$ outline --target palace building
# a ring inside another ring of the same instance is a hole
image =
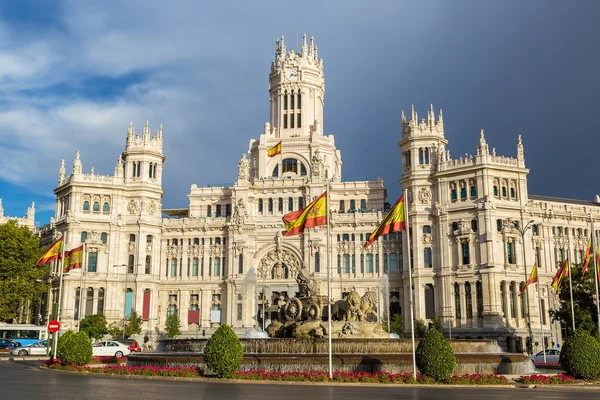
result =
[[[408,189],[409,225],[412,251],[407,250],[405,232],[383,236],[367,249],[362,246],[387,212],[385,186],[381,177],[371,181],[343,181],[342,159],[333,136],[323,132],[324,67],[312,38],[308,42],[305,34],[300,53],[286,49],[284,38],[278,39],[269,77],[270,120],[239,160],[236,181],[232,186],[202,187],[191,184],[188,208],[162,209],[162,179],[165,162],[162,126],[153,136],[147,121],[140,135],[129,125],[124,153],[118,154],[113,176],[82,172],[84,155],[77,153],[69,176],[63,160],[59,170],[55,218],[40,232],[46,245],[66,232],[66,250],[85,244],[84,267],[64,273],[62,308],[62,329],[74,328],[85,315],[100,313],[119,326],[134,308],[144,321],[144,334],[163,330],[168,314],[178,314],[184,336],[197,336],[201,331],[210,334],[218,324],[227,323],[243,335],[244,329],[268,324],[279,303],[297,295],[296,274],[306,267],[319,283],[319,294],[327,294],[327,257],[330,257],[332,297],[337,301],[350,292],[378,291],[382,274],[388,274],[390,314],[402,314],[408,332],[410,295],[407,268],[410,256],[413,266],[415,317],[429,322],[438,315],[452,338],[496,338],[501,346],[514,350],[522,348],[528,335],[528,314],[534,339],[548,342],[561,342],[561,326],[551,323],[548,312],[557,304],[550,285],[559,263],[567,257],[580,263],[590,234],[589,221],[600,219],[599,203],[534,196],[528,194],[524,147],[520,135],[516,141],[516,158],[497,155],[481,132],[473,155],[453,159],[447,149],[442,112],[435,116],[433,107],[420,119],[414,109],[402,120],[398,135],[402,162],[398,175],[403,189]],[[283,237],[283,215],[303,208],[325,191],[330,184],[331,248],[327,249],[327,227],[308,228],[302,235]],[[524,264],[530,272],[534,262],[540,267],[540,299],[533,285],[526,296],[518,296],[526,279]],[[49,303],[58,303],[58,281],[55,277]],[[271,157],[267,152],[280,144],[281,151]]]

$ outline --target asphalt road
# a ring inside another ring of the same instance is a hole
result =
[[[275,400],[338,399],[342,400],[393,399],[458,399],[462,400],[527,398],[528,399],[600,399],[599,391],[564,389],[521,389],[426,387],[412,387],[392,386],[378,387],[302,385],[242,384],[202,382],[130,379],[102,376],[69,374],[51,371],[41,371],[33,361],[6,361],[0,363],[0,391],[2,399],[73,399],[84,400],[88,399],[143,400],[162,400],[172,398],[202,400],[214,399]]]

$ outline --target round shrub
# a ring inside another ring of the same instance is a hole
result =
[[[456,360],[453,349],[449,343],[440,332],[432,328],[420,342],[416,350],[416,363],[421,373],[438,381],[443,381],[449,378],[456,365]]]
[[[207,342],[204,349],[204,360],[208,369],[212,370],[219,378],[230,378],[235,370],[239,368],[241,364],[243,356],[243,348],[239,339],[229,325],[224,325],[220,326]]]
[[[600,342],[587,331],[582,329],[577,329],[565,342],[561,351],[560,358],[560,364],[567,374],[572,375],[577,378],[584,379],[597,379],[600,375]]]
[[[59,337],[57,345],[57,358],[60,359],[63,365],[67,365],[71,364],[76,365],[84,365],[90,362],[92,355],[92,344],[86,333],[82,331],[76,333],[70,330]]]

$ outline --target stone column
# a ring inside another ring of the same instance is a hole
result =
[[[466,295],[465,286],[464,282],[459,282],[460,295],[461,299],[460,305],[461,309],[461,315],[460,324],[461,326],[465,326],[467,321],[466,310]]]
[[[509,282],[505,280],[502,281],[503,293],[503,300],[504,306],[502,310],[505,320],[507,325],[511,325],[509,321],[510,317],[510,311],[509,290]]]
[[[478,326],[478,322],[477,301],[476,293],[477,289],[476,281],[470,281],[471,289],[471,294],[472,316],[472,327],[476,327]]]
[[[517,326],[521,326],[523,322],[521,316],[521,300],[519,294],[520,293],[519,288],[519,283],[516,281],[512,281],[511,283],[513,287],[513,299],[515,306],[515,322]]]
[[[181,290],[179,293],[179,303],[181,307],[179,314],[182,331],[188,331],[188,316],[189,306],[190,294],[188,290]]]

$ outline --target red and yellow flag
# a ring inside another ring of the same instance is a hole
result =
[[[569,277],[570,276],[569,272],[569,268],[568,257],[563,263],[557,272],[552,282],[552,287],[556,290],[554,291],[558,292],[563,281],[565,277]]]
[[[583,261],[582,272],[582,277],[584,276],[587,270],[591,258],[592,248],[592,236],[590,236],[588,243]]]
[[[373,232],[364,246],[366,248],[372,244],[379,236],[393,232],[404,231],[406,230],[405,217],[405,207],[404,194],[400,196],[400,197],[377,228]]]
[[[41,266],[49,262],[53,261],[62,257],[63,237],[62,236],[56,241],[46,250],[37,263],[36,266],[37,267]]]
[[[537,263],[534,263],[534,265],[530,275],[521,292],[520,295],[522,295],[530,284],[537,283],[539,282],[538,274],[538,270]]]
[[[303,233],[305,228],[314,227],[327,224],[327,203],[326,192],[313,200],[306,208],[293,212],[287,214],[282,217],[286,230],[283,234],[283,236],[291,236]]]
[[[276,144],[276,145],[272,147],[267,150],[267,154],[269,157],[273,157],[279,154],[281,154],[282,150],[282,143],[281,141]]]
[[[73,269],[82,268],[83,252],[83,245],[80,246],[73,249],[67,255],[66,253],[63,268],[64,272],[67,272]]]

